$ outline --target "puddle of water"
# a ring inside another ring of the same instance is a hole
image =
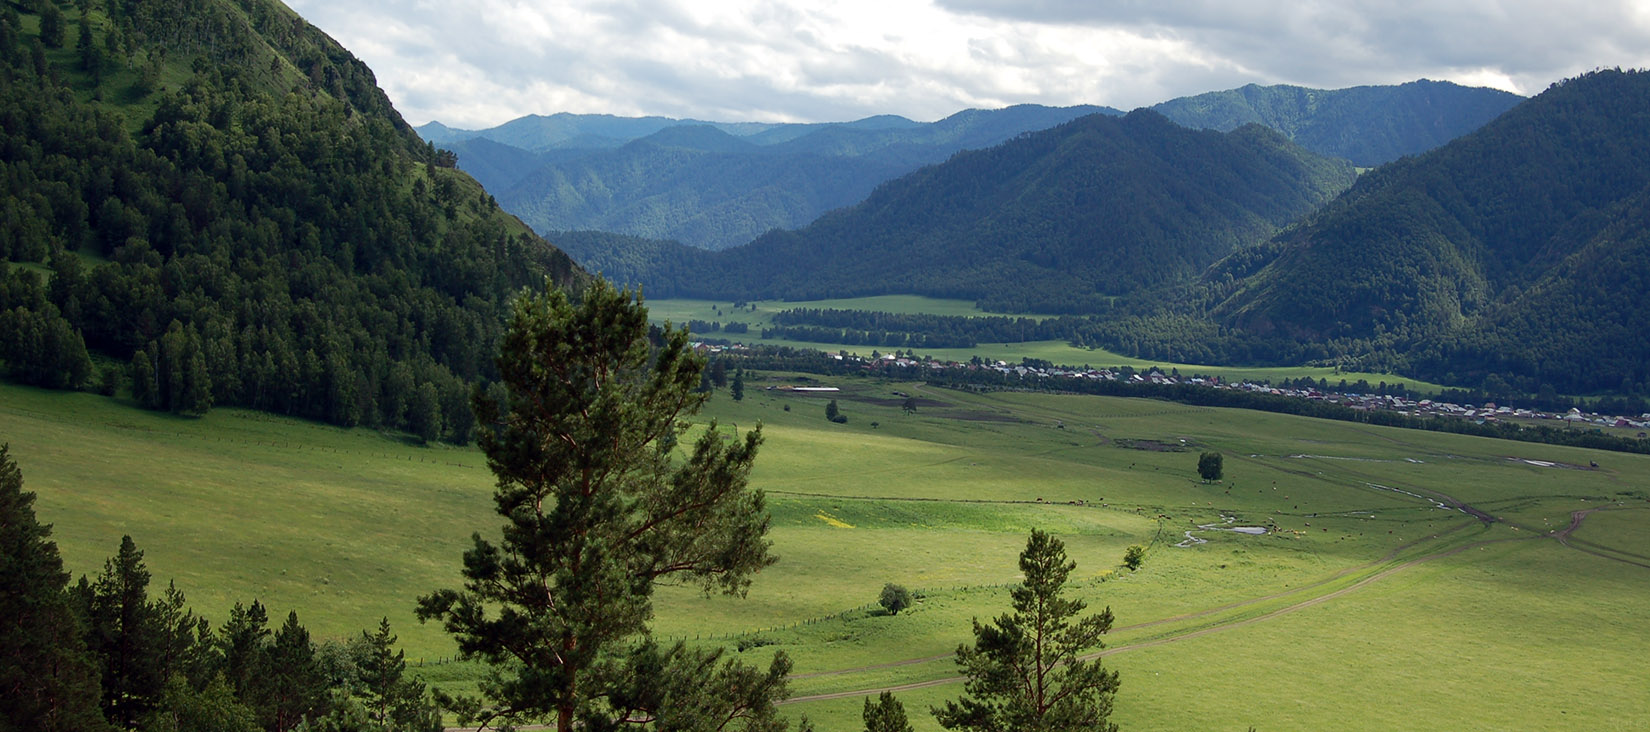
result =
[[[1408,491],[1378,484],[1370,483],[1366,483],[1366,486],[1376,489],[1393,492],[1409,496],[1426,501],[1430,503],[1437,508],[1447,510],[1455,510],[1463,513],[1467,513],[1464,509],[1454,508],[1442,502],[1432,498]]]
[[[1253,536],[1264,535],[1269,532],[1265,527],[1253,526],[1242,526],[1234,527],[1229,525],[1235,522],[1235,518],[1230,516],[1223,516],[1221,523],[1199,525],[1197,529],[1184,531],[1186,539],[1174,545],[1181,548],[1207,543],[1207,540],[1198,537],[1192,532],[1197,531],[1228,531]]]

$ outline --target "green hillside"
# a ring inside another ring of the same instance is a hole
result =
[[[967,152],[884,185],[859,205],[831,213],[801,231],[771,233],[748,245],[710,255],[667,247],[653,249],[630,270],[622,259],[592,256],[583,263],[618,280],[642,282],[650,295],[722,298],[804,299],[901,293],[979,300],[990,308],[1022,312],[1096,312],[1110,308],[1111,298],[1190,282],[1211,262],[1238,247],[1263,240],[1351,184],[1352,166],[1309,153],[1256,125],[1228,133],[1188,130],[1144,109],[1121,118],[1093,115],[986,150]]]
[[[49,1],[0,7],[0,247],[0,360],[11,378],[43,385],[130,393],[149,408],[196,415],[215,405],[242,405],[345,425],[366,424],[408,429],[427,439],[467,440],[469,383],[487,378],[508,294],[525,285],[580,277],[572,261],[506,214],[469,178],[415,136],[376,86],[370,71],[331,39],[273,0],[147,0],[141,3],[60,4]]]
[[[1375,167],[1404,156],[1422,153],[1473,131],[1523,100],[1517,95],[1492,89],[1465,87],[1447,82],[1421,80],[1393,86],[1366,86],[1329,90],[1282,85],[1270,86],[1248,85],[1240,88],[1179,98],[1152,107],[1185,127],[1228,130],[1252,123],[1275,128],[1294,142],[1318,154],[1344,158],[1362,167]]]
[[[1650,73],[1601,71],[1559,84],[1470,135],[1427,154],[1375,170],[1309,222],[1266,247],[1244,253],[1215,271],[1216,280],[1233,274],[1237,281],[1213,312],[1218,323],[1238,333],[1302,343],[1328,343],[1347,354],[1447,383],[1486,384],[1493,391],[1535,392],[1543,386],[1571,391],[1643,390],[1650,375],[1643,367],[1650,349],[1641,332],[1646,313],[1636,291],[1650,270],[1645,251],[1646,188],[1650,183]]]

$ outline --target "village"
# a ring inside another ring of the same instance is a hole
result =
[[[874,352],[870,357],[844,352],[822,354],[828,359],[842,363],[846,367],[866,370],[955,371],[990,371],[1021,379],[1058,379],[1124,381],[1128,383],[1189,386],[1260,393],[1335,404],[1358,410],[1390,411],[1405,416],[1459,419],[1480,423],[1510,422],[1519,423],[1555,422],[1576,428],[1636,430],[1638,439],[1650,438],[1650,412],[1636,415],[1607,415],[1571,408],[1565,412],[1549,412],[1488,402],[1481,404],[1461,404],[1431,399],[1415,399],[1403,395],[1338,391],[1331,388],[1278,387],[1264,382],[1224,380],[1217,376],[1184,375],[1154,367],[1142,371],[1130,368],[1088,368],[981,360],[961,362]],[[696,350],[708,355],[726,352],[736,354],[750,350],[743,344],[694,343]],[[828,387],[772,387],[800,391],[833,390]]]

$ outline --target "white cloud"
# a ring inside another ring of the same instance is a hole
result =
[[[1062,105],[1089,103],[1131,108],[1178,96],[1257,82],[1331,87],[1435,78],[1535,93],[1558,78],[1599,66],[1650,66],[1650,12],[1630,0],[1565,7],[1554,3],[1445,0],[1350,3],[1304,0],[851,0],[823,3],[806,0],[557,0],[472,0],[466,4],[425,0],[290,0],[291,6],[369,63],[401,112],[415,125],[435,118],[453,126],[487,127],[524,115],[566,111],[733,120],[840,121],[884,112],[931,120],[966,108],[1029,102]]]

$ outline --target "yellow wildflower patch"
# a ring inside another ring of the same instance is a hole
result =
[[[855,527],[854,526],[834,517],[822,512],[814,514],[815,516],[829,525],[838,528],[850,529]]]

